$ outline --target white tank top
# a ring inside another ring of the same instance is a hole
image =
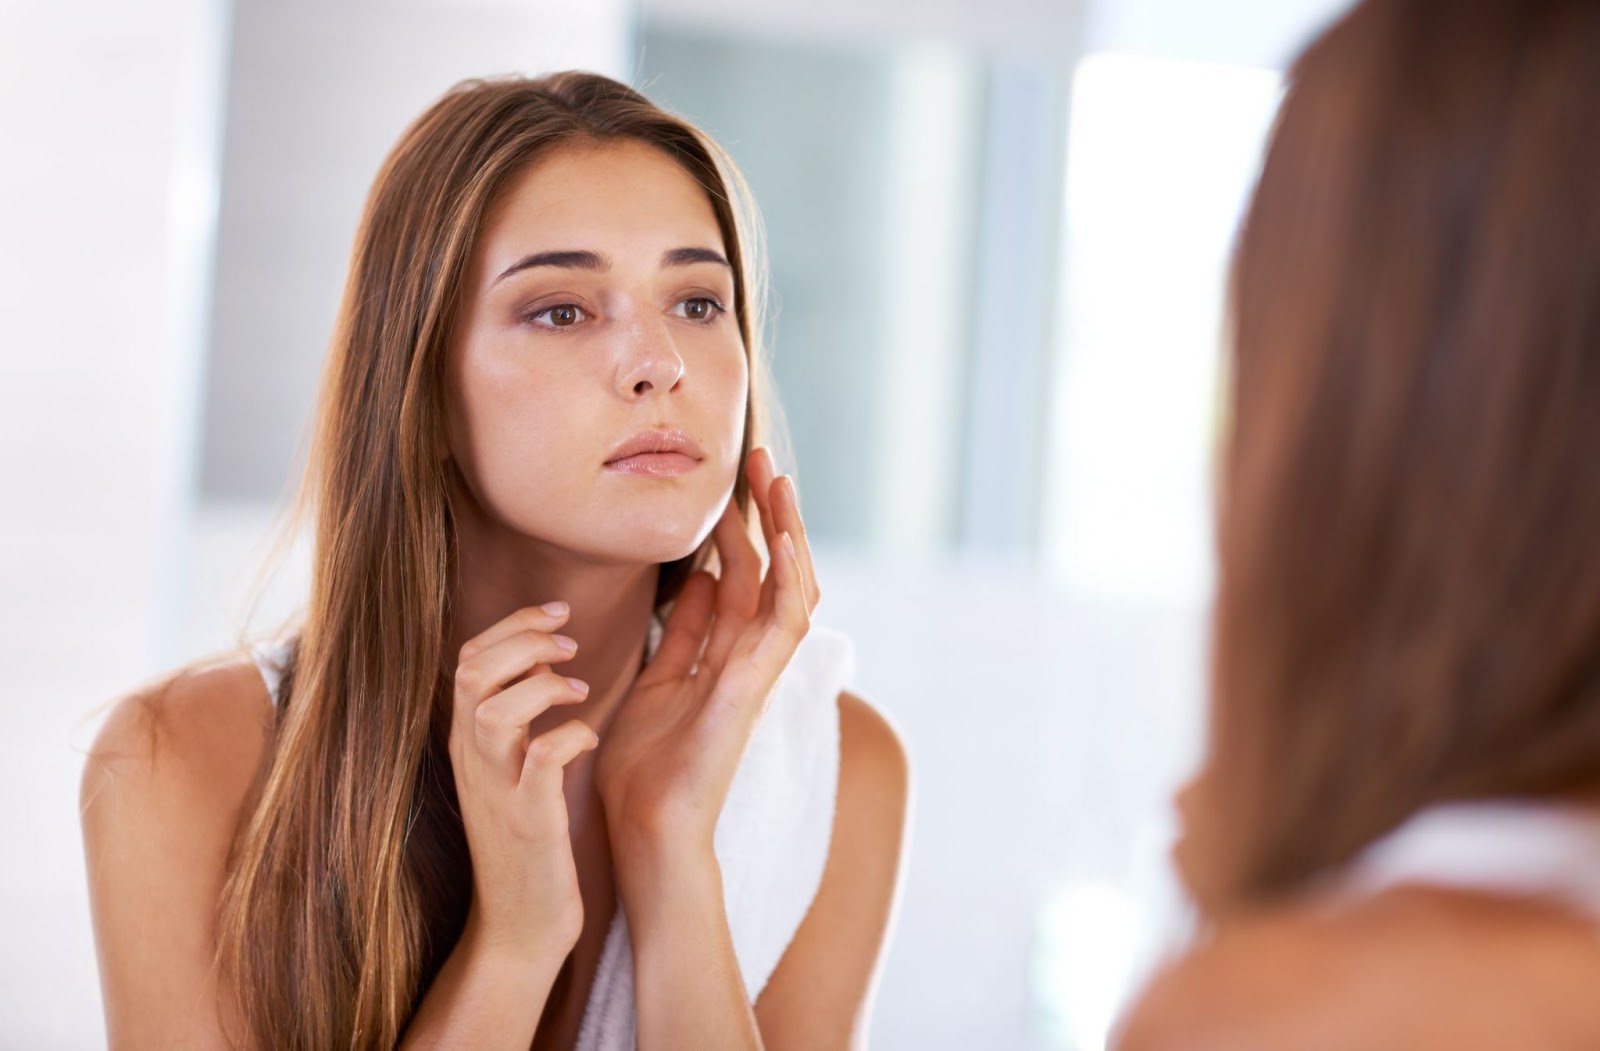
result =
[[[1505,799],[1437,804],[1418,812],[1395,830],[1363,850],[1335,881],[1335,894],[1370,895],[1407,884],[1422,884],[1514,897],[1538,898],[1562,906],[1600,922],[1600,808],[1555,799]]]
[[[819,887],[830,844],[838,778],[839,750],[838,693],[848,685],[854,673],[853,647],[846,635],[813,625],[786,669],[756,726],[733,779],[714,833],[714,850],[720,865],[726,910],[735,953],[750,1002],[755,1002],[803,919]],[[604,944],[578,1036],[576,1051],[634,1051],[637,1043],[632,951],[625,915],[619,901]],[[276,704],[287,643],[256,646],[253,654]],[[656,624],[648,648],[652,652],[660,637]]]

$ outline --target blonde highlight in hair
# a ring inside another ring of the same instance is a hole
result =
[[[446,750],[450,694],[444,641],[450,637],[454,534],[449,499],[443,383],[446,349],[461,306],[461,287],[486,216],[515,176],[548,151],[579,142],[640,141],[672,156],[707,191],[735,272],[735,313],[752,367],[743,450],[763,439],[766,375],[759,344],[766,283],[760,228],[745,185],[728,156],[699,131],[615,80],[570,71],[546,77],[467,81],[451,90],[409,128],[385,161],[368,197],[322,382],[309,460],[294,517],[311,522],[312,562],[308,601],[281,685],[277,722],[254,802],[241,822],[219,907],[217,959],[233,1038],[250,1046],[291,1049],[392,1048],[458,938],[470,899],[470,862]],[[668,605],[689,573],[711,557],[706,547],[661,569],[657,604]],[[735,495],[748,514],[749,495],[741,472]]]

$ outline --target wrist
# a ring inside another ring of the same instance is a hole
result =
[[[724,911],[724,889],[720,865],[713,851],[657,844],[646,848],[642,847],[631,853],[613,855],[618,892],[625,909],[636,948],[651,941],[664,929],[686,926],[699,929],[706,921]]]
[[[675,873],[716,864],[712,830],[700,828],[688,822],[672,823],[668,822],[632,823],[624,821],[610,826],[610,845],[615,865],[620,869],[629,868],[655,873]]]
[[[525,934],[511,933],[486,923],[475,902],[471,907],[457,948],[473,960],[484,964],[523,972],[542,973],[548,971],[552,976],[558,971],[576,944],[577,934],[559,930],[549,930]]]
[[[692,840],[647,838],[613,845],[613,863],[620,893],[630,899],[630,906],[635,908],[647,903],[638,899],[714,888],[720,890],[721,882],[720,864],[709,842],[701,843]]]
[[[624,799],[601,794],[612,855],[637,854],[649,857],[682,852],[710,852],[718,813],[682,800],[642,799],[636,793]]]

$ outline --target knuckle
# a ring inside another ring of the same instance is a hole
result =
[[[486,703],[478,706],[474,712],[474,725],[481,734],[492,735],[501,730],[505,724],[504,718],[496,706]]]
[[[779,629],[787,641],[796,645],[806,636],[809,631],[811,623],[809,613],[802,608],[781,619]]]
[[[540,778],[548,767],[548,758],[544,747],[537,739],[529,743],[523,757],[523,780]]]
[[[455,678],[455,683],[458,693],[470,696],[476,696],[483,688],[485,684],[485,675],[476,665],[466,664],[457,667]]]
[[[554,765],[558,751],[551,740],[549,733],[535,738],[529,743],[526,756],[526,765],[536,769],[544,769]]]

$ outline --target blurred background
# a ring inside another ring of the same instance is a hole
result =
[[[1203,715],[1211,463],[1220,420],[1221,297],[1228,246],[1277,102],[1285,62],[1343,3],[1326,0],[146,0],[0,0],[0,486],[0,718],[0,1048],[93,1048],[104,1044],[76,813],[78,776],[98,706],[176,663],[232,645],[277,516],[303,462],[305,430],[362,199],[384,153],[408,121],[460,77],[587,67],[628,80],[717,136],[746,172],[766,219],[776,295],[772,356],[826,596],[819,618],[856,638],[859,689],[889,714],[913,752],[916,798],[905,892],[872,1023],[874,1047],[1099,1051],[1117,1006],[1186,921],[1167,866],[1171,793],[1197,755]],[[304,581],[302,551],[269,584],[258,622],[292,609]]]

